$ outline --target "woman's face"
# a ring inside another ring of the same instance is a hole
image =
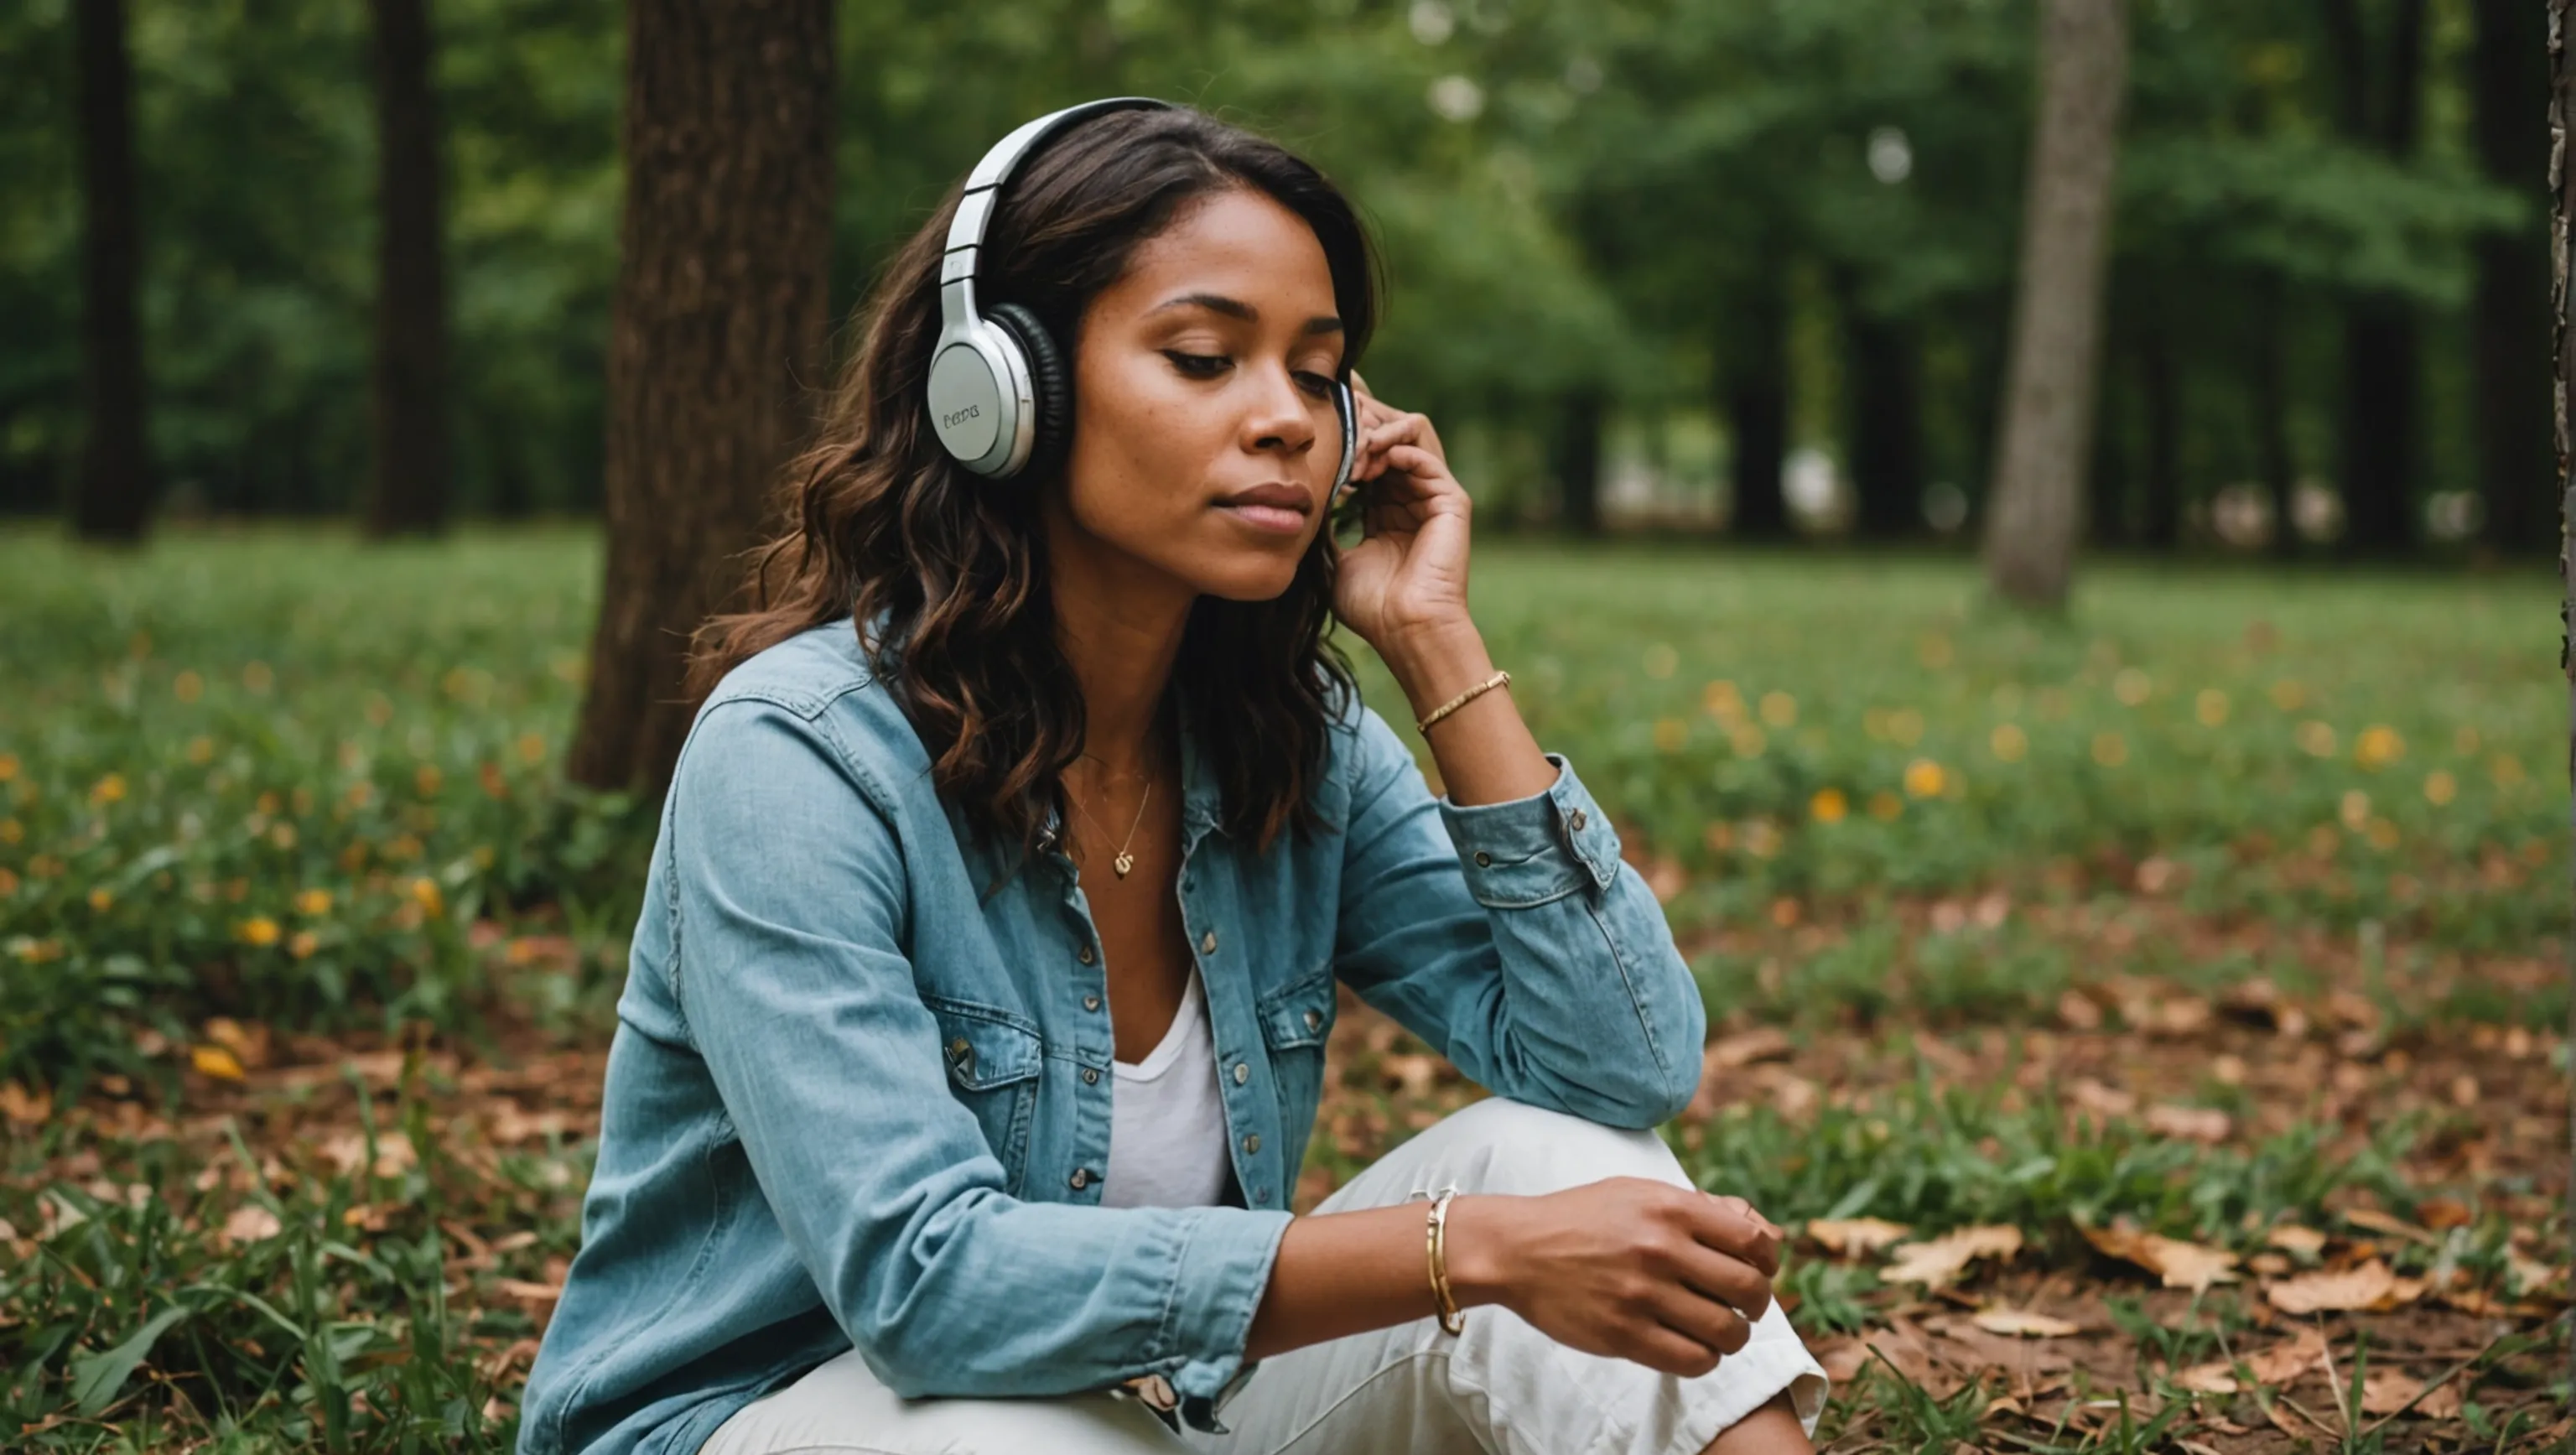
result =
[[[1309,225],[1265,194],[1231,188],[1187,205],[1167,230],[1139,246],[1124,277],[1095,298],[1083,320],[1074,363],[1075,428],[1066,467],[1065,513],[1054,542],[1057,563],[1081,569],[1066,554],[1131,557],[1194,594],[1258,601],[1284,593],[1324,517],[1342,445],[1331,389],[1344,345],[1327,258]]]

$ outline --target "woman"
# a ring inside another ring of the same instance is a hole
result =
[[[980,246],[944,247],[957,197],[890,264],[795,499],[794,527],[756,558],[757,611],[712,624],[695,665],[703,703],[667,799],[612,1051],[583,1244],[528,1384],[521,1450],[568,1452],[1714,1451],[1807,1451],[1825,1380],[1769,1296],[1779,1233],[1741,1200],[1698,1193],[1651,1131],[1694,1094],[1705,1013],[1657,906],[1568,762],[1532,741],[1466,610],[1468,503],[1427,420],[1342,389],[1375,319],[1373,265],[1351,208],[1307,163],[1190,109],[1123,107],[1063,123],[971,206],[993,208]],[[1405,1143],[1302,1218],[1286,1210],[1318,1100],[1338,982],[1401,1022],[1494,1094]],[[952,458],[961,397],[930,380],[933,352],[977,300],[1035,354],[1036,420],[1021,469],[988,479]],[[1407,694],[1447,791],[1434,800],[1401,739],[1359,699],[1326,626],[1336,618],[1377,650]],[[1345,475],[1365,538],[1339,549],[1327,521]]]

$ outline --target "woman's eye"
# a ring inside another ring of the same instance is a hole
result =
[[[1329,397],[1335,381],[1331,376],[1308,371],[1301,372],[1296,376],[1301,386],[1317,397]]]
[[[1231,361],[1224,356],[1194,354],[1179,350],[1164,350],[1165,355],[1181,373],[1191,378],[1208,379],[1216,377]]]

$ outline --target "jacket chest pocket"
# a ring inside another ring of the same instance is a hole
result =
[[[1316,970],[1259,998],[1256,1008],[1279,1096],[1282,1132],[1288,1137],[1291,1156],[1301,1156],[1317,1110],[1325,1069],[1326,1050],[1337,1009],[1336,984],[1329,961]],[[1295,1178],[1298,1161],[1287,1162],[1285,1175]]]
[[[952,1095],[976,1117],[990,1149],[1004,1169],[1009,1193],[1020,1195],[1043,1060],[1041,1037],[1034,1029],[984,1008],[924,999],[939,1027],[941,1053]]]

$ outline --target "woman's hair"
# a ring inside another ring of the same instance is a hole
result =
[[[976,477],[946,454],[929,425],[925,379],[940,326],[939,273],[956,190],[885,267],[863,309],[863,339],[826,401],[816,442],[791,464],[780,500],[786,528],[750,554],[746,612],[713,616],[696,634],[686,687],[699,703],[734,666],[800,632],[852,614],[873,669],[892,688],[933,762],[935,786],[977,832],[1034,852],[1048,809],[1066,812],[1060,775],[1086,744],[1080,685],[1058,647],[1038,500],[1062,481],[1061,447],[1009,482]],[[1080,325],[1094,297],[1122,277],[1138,247],[1170,226],[1189,203],[1235,188],[1273,198],[1312,227],[1330,267],[1349,367],[1369,340],[1376,313],[1377,263],[1350,203],[1312,166],[1274,143],[1190,109],[1115,111],[1077,123],[1021,163],[1005,189],[980,256],[979,300],[1032,309],[1073,366]],[[1309,793],[1324,769],[1327,726],[1357,691],[1347,657],[1327,638],[1338,552],[1328,520],[1277,599],[1242,602],[1201,595],[1187,620],[1173,681],[1192,711],[1193,735],[1223,787],[1223,826],[1265,853],[1283,828],[1319,826]],[[878,640],[866,630],[881,609],[891,614]]]

